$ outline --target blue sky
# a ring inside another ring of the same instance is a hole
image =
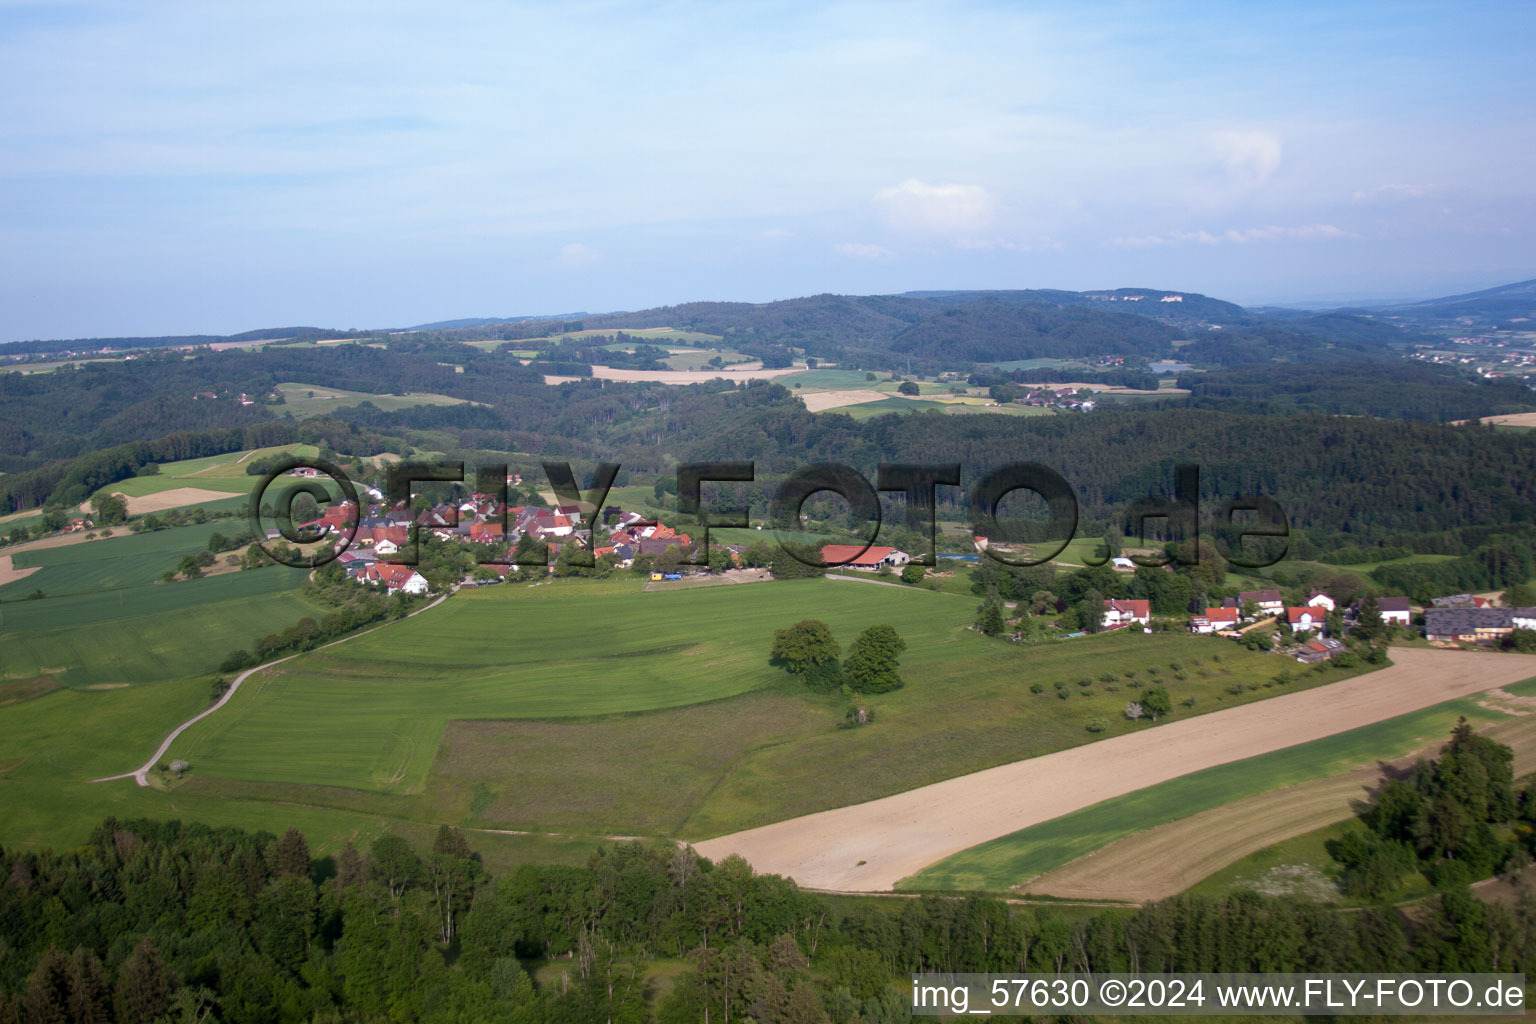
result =
[[[1536,4],[1196,4],[316,3],[0,3],[0,339],[233,331],[265,326],[383,327],[460,317],[635,308],[698,299],[766,300],[804,294],[942,288],[1150,286],[1194,290],[1244,302],[1435,295],[1536,276],[1536,73],[1528,57]]]

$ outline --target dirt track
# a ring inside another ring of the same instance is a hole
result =
[[[1374,765],[1334,776],[1309,781],[1240,800],[1121,839],[1021,885],[1028,892],[1066,898],[1147,901],[1171,897],[1246,856],[1274,844],[1348,818],[1354,813],[1351,802],[1365,799],[1382,777],[1381,765]],[[1536,770],[1536,716],[1500,722],[1480,731],[1514,749],[1516,777]],[[1439,741],[1392,764],[1404,768],[1417,759],[1436,756],[1444,740]]]
[[[701,854],[714,859],[739,852],[759,871],[783,874],[808,887],[846,891],[888,890],[903,878],[955,852],[1120,795],[1204,769],[1356,728],[1455,698],[1536,676],[1536,656],[1414,649],[1394,650],[1394,666],[1351,680],[1176,721],[1075,748],[978,772],[871,802],[821,812],[695,844]]]

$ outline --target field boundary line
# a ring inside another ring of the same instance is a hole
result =
[[[132,777],[139,787],[149,787],[148,773],[168,750],[174,741],[187,729],[222,708],[234,695],[248,677],[304,654],[329,648],[386,627],[393,623],[384,623],[379,625],[306,651],[297,652],[248,669],[237,675],[220,699],[213,705],[179,725],[167,736],[153,755],[140,767],[134,771],[89,780],[93,783],[114,781]],[[403,622],[439,605],[457,591],[457,586],[431,603],[408,614],[394,622]]]

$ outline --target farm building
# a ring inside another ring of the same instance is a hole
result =
[[[1433,607],[1425,612],[1425,635],[1430,641],[1454,642],[1490,643],[1512,632],[1514,628],[1514,614],[1510,609],[1453,607],[1449,608]]]
[[[874,571],[886,566],[895,567],[905,565],[911,560],[909,555],[897,549],[889,547],[872,546],[865,548],[855,545],[824,545],[821,550],[821,558],[826,564],[835,566],[842,565],[856,570]]]

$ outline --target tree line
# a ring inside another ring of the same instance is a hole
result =
[[[806,892],[777,876],[756,874],[739,856],[713,863],[665,841],[605,844],[578,865],[524,864],[497,878],[487,870],[461,831],[444,825],[424,850],[393,834],[316,858],[297,829],[278,835],[190,823],[108,819],[81,846],[64,851],[0,850],[0,1022],[96,1021],[139,1024],[162,1020],[270,1024],[274,1022],[646,1022],[673,1024],[750,1019],[761,1024],[900,1024],[911,1016],[899,988],[911,972],[1100,971],[1531,971],[1536,953],[1536,917],[1530,904],[1484,905],[1454,884],[1409,914],[1382,906],[1349,913],[1302,900],[1243,892],[1224,898],[1185,896],[1147,906],[1069,915],[1051,906],[1018,906],[981,896],[889,900],[834,898]],[[533,984],[531,961],[557,964],[553,983]],[[662,960],[674,981],[663,996],[650,971]]]

